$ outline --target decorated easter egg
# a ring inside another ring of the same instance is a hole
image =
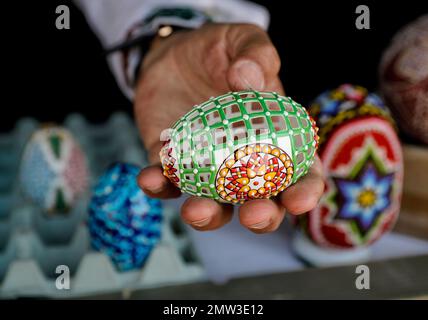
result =
[[[403,163],[401,146],[387,109],[380,98],[361,87],[347,84],[322,94],[316,99],[309,110],[319,126],[320,140],[319,154],[323,165],[325,177],[325,190],[317,207],[309,213],[300,218],[300,224],[309,238],[318,245],[323,247],[350,248],[367,245],[372,243],[393,227],[399,213],[403,179]]]
[[[164,174],[173,183],[183,191],[192,195],[205,197],[228,203],[242,203],[248,200],[272,197],[284,190],[306,174],[313,163],[318,141],[317,128],[304,107],[287,97],[283,97],[274,92],[243,91],[230,93],[211,99],[195,107],[180,119],[167,134],[166,141],[160,153]]]
[[[405,133],[428,145],[428,15],[425,15],[402,29],[393,39],[391,44],[384,53],[380,66],[380,82],[381,90],[396,119],[399,126]]]
[[[78,199],[87,190],[89,173],[86,159],[83,151],[71,132],[64,128],[55,126],[46,126],[34,132],[27,143],[22,156],[19,179],[21,188],[25,196],[38,206],[51,213],[64,213],[70,210]]]
[[[161,236],[162,209],[160,200],[147,197],[138,186],[136,179],[140,170],[137,166],[125,163],[116,163],[109,167],[105,173],[100,177],[94,188],[89,208],[89,216],[88,225],[90,232],[92,245],[95,249],[105,253],[109,256],[119,271],[126,271],[141,268]]]

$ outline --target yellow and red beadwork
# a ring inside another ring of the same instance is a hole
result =
[[[294,171],[292,161],[287,153],[274,145],[257,143],[239,148],[225,160],[217,172],[216,181],[216,189],[220,197],[227,202],[242,203],[251,199],[260,199],[275,196],[286,188],[291,182]]]

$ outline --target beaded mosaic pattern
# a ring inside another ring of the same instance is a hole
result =
[[[293,174],[293,165],[289,156],[282,150],[277,147],[266,144],[255,144],[240,148],[227,158],[218,171],[216,179],[216,184],[217,192],[223,200],[235,202],[266,197],[266,192],[270,195],[275,196],[286,188],[291,182]]]
[[[387,120],[394,125],[394,122],[391,117],[388,109],[381,98],[377,95],[373,93],[369,93],[364,87],[348,84],[344,84],[333,90],[327,91],[318,96],[309,108],[311,116],[315,119],[319,128],[320,144],[324,143],[332,131],[341,124],[349,120],[360,117],[375,116],[383,118]]]
[[[140,169],[136,166],[124,163],[116,163],[109,168],[100,178],[94,189],[90,204],[88,226],[90,231],[92,246],[108,255],[120,271],[126,271],[142,267],[149,254],[161,237],[162,208],[159,200],[147,197],[138,186],[136,180]]]
[[[86,191],[88,183],[88,171],[86,158],[81,148],[68,130],[60,127],[50,126],[37,130],[31,137],[27,143],[22,157],[20,169],[20,183],[21,189],[26,197],[42,208],[51,213],[64,213],[69,211],[79,196]]]
[[[325,181],[326,188],[318,206],[306,216],[306,229],[312,240],[321,245],[347,248],[369,244],[380,238],[383,234],[392,228],[399,214],[403,174],[402,157],[400,144],[395,132],[387,121],[378,118],[350,120],[332,134],[320,155],[327,177]]]
[[[325,176],[325,191],[319,202],[318,206],[309,213],[299,218],[302,227],[311,240],[321,246],[340,248],[352,248],[371,244],[392,228],[399,214],[403,179],[403,162],[400,142],[385,106],[378,96],[369,93],[363,87],[343,85],[336,89],[322,94],[312,106],[311,113],[313,112],[319,126],[321,135],[320,154]]]
[[[306,174],[312,164],[318,143],[317,129],[314,122],[303,107],[288,97],[283,97],[273,92],[244,91],[225,94],[195,107],[174,125],[165,144],[160,153],[165,175],[178,187],[183,191],[193,195],[206,197],[226,202],[241,203],[249,199],[267,198],[280,192]]]

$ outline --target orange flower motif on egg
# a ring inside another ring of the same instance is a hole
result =
[[[242,203],[247,200],[254,199],[268,198],[276,195],[287,187],[291,182],[293,174],[293,164],[287,153],[277,147],[267,144],[253,144],[242,147],[238,149],[224,161],[217,174],[216,181],[216,189],[221,198],[226,201],[236,203]]]

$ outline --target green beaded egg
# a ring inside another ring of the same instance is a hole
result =
[[[267,198],[274,196],[296,182],[307,173],[313,162],[318,143],[317,128],[305,108],[288,97],[281,96],[274,92],[251,91],[246,91],[229,93],[209,100],[195,107],[175,123],[168,133],[160,155],[164,175],[183,192],[196,196],[211,198],[221,202],[242,203],[249,200]]]

